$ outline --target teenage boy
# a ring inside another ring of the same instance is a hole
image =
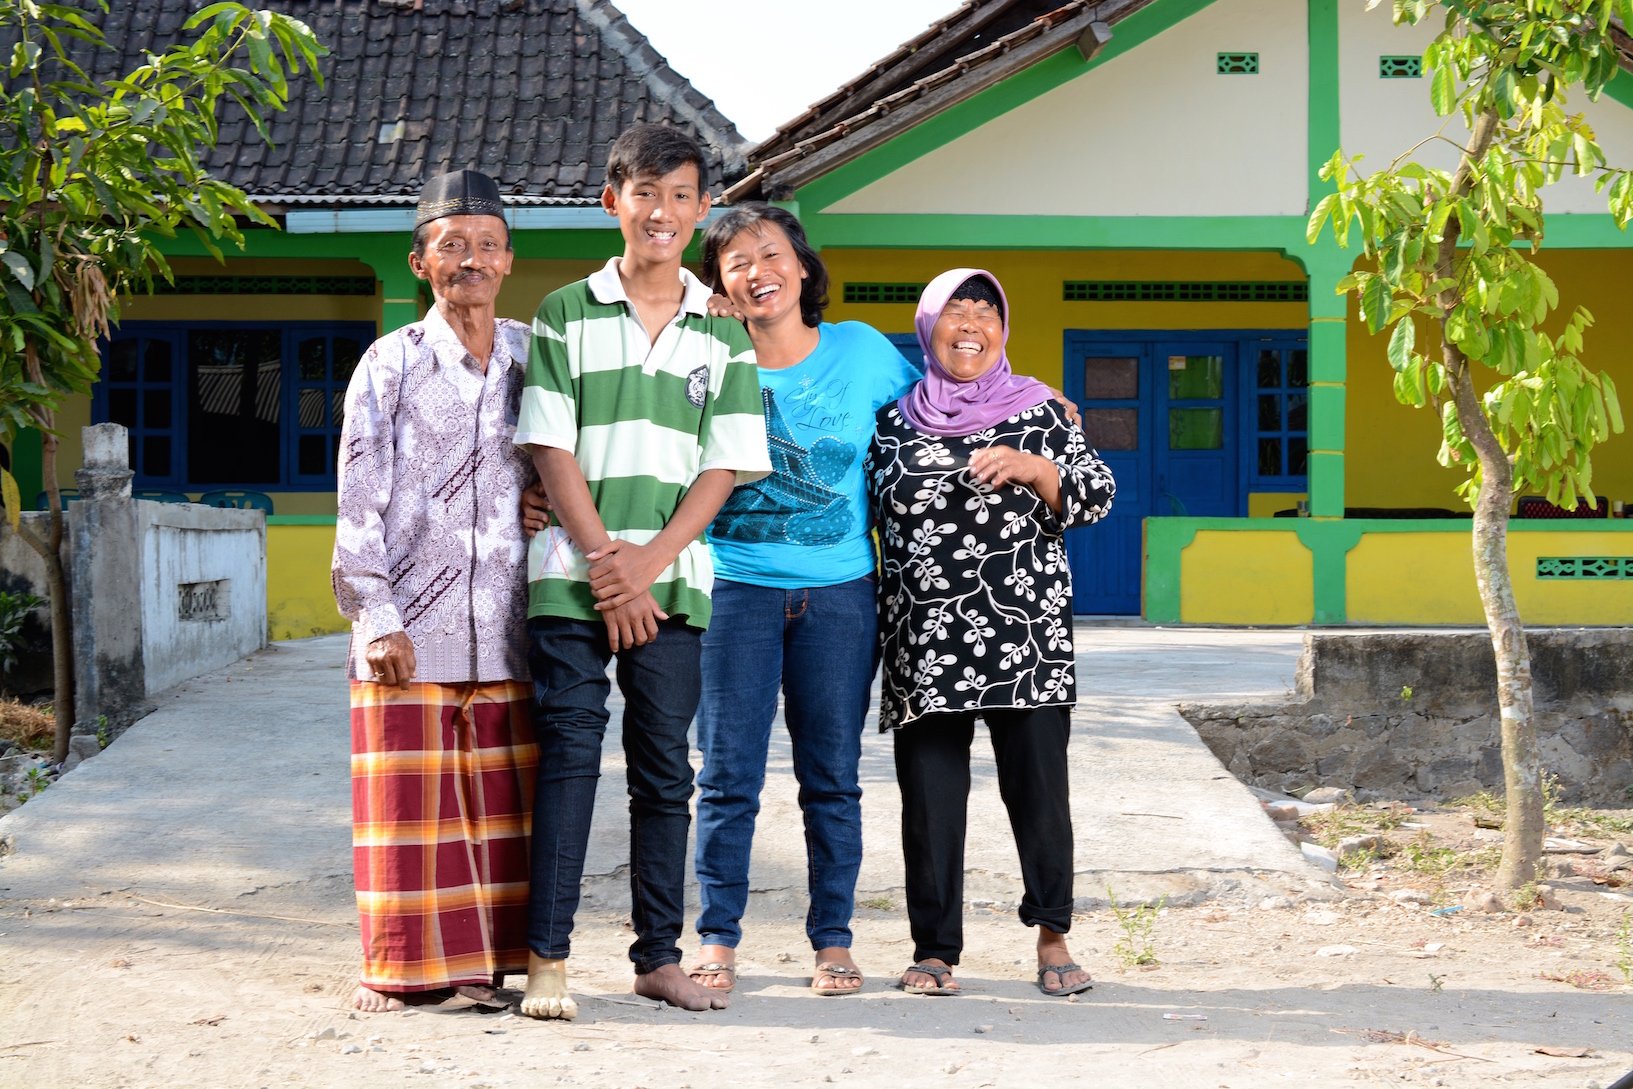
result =
[[[710,208],[704,154],[692,138],[667,126],[636,125],[619,136],[610,149],[602,206],[619,221],[625,251],[592,276],[548,295],[537,312],[515,441],[530,450],[558,522],[530,543],[528,633],[540,758],[533,818],[528,983],[521,1010],[530,1017],[571,1019],[578,1013],[565,977],[608,716],[606,667],[613,658],[626,707],[622,728],[628,785],[635,992],[693,1011],[726,1007],[726,995],[694,983],[680,967],[685,857],[693,786],[688,731],[700,694],[700,637],[709,620],[712,570],[702,533],[734,486],[770,472],[754,353],[741,324],[706,313],[710,290],[681,266],[683,251]]]

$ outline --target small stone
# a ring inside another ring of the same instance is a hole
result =
[[[857,1057],[864,1057],[877,1054],[877,1050],[870,1046],[863,1045],[852,1049],[852,1054]]]
[[[591,1050],[590,1044],[586,1042],[578,1042],[573,1046],[573,1051],[578,1052],[587,1052]]]
[[[974,1032],[978,1034],[986,1034],[993,1031],[994,1026],[990,1024],[983,1024],[975,1027]]]
[[[1341,858],[1346,855],[1359,852],[1380,850],[1383,842],[1383,837],[1376,834],[1368,834],[1346,837],[1340,840],[1335,850],[1336,854]]]
[[[1431,903],[1432,899],[1430,895],[1422,890],[1412,889],[1401,889],[1390,893],[1390,899],[1397,903],[1403,904],[1424,905]]]
[[[317,1033],[314,1038],[320,1041],[338,1039],[338,1034],[333,1027],[327,1027]]]
[[[1260,900],[1257,906],[1259,910],[1289,910],[1294,907],[1294,903],[1289,897],[1277,895],[1270,895]]]
[[[1336,872],[1338,864],[1337,856],[1330,850],[1317,844],[1303,841],[1300,845],[1301,851],[1307,861],[1314,863],[1329,872]]]
[[[1315,955],[1325,957],[1348,956],[1358,951],[1355,946],[1338,944],[1320,947],[1316,950]]]
[[[1329,926],[1338,924],[1342,917],[1336,912],[1328,910],[1310,910],[1305,913],[1302,921],[1309,925],[1318,926]]]
[[[1340,788],[1332,787],[1320,787],[1309,792],[1303,797],[1303,801],[1310,804],[1341,804],[1349,800],[1350,796],[1349,792]]]
[[[361,1046],[355,1043],[349,1043],[340,1048],[340,1053],[344,1055],[348,1055],[361,1053],[363,1049]]]
[[[1463,906],[1469,910],[1486,913],[1503,913],[1506,909],[1501,898],[1493,891],[1484,889],[1472,889],[1463,899]]]
[[[435,1073],[437,1068],[435,1063],[428,1059],[422,1061],[419,1067],[419,1072],[423,1074],[428,1074]]]
[[[1291,806],[1281,806],[1263,803],[1265,813],[1274,822],[1285,822],[1296,821],[1299,816],[1298,810]]]

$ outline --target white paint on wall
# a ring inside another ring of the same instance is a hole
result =
[[[137,501],[137,522],[142,544],[142,589],[143,653],[147,692],[153,693],[230,664],[264,646],[267,629],[265,523],[262,512]],[[183,588],[212,584],[215,608],[200,608],[200,593],[186,594]]]
[[[1379,56],[1421,54],[1444,23],[1438,18],[1419,26],[1396,27],[1387,3],[1368,11],[1362,3],[1339,4],[1342,51],[1340,73],[1342,144],[1346,156],[1365,155],[1358,167],[1364,174],[1387,168],[1395,158],[1408,152],[1423,165],[1449,170],[1456,167],[1461,144],[1467,141],[1468,131],[1458,113],[1449,119],[1437,117],[1430,104],[1428,73],[1417,79],[1386,79],[1379,76]],[[1583,114],[1595,131],[1610,165],[1633,168],[1633,111],[1606,96],[1592,103],[1579,94],[1568,107]],[[1591,179],[1567,175],[1544,192],[1544,210],[1551,213],[1606,213],[1606,198],[1594,191]],[[1447,139],[1434,138],[1441,132]]]
[[[1306,209],[1308,56],[1306,5],[1298,0],[1221,0],[1123,55],[982,125],[827,208],[834,213],[1074,215],[1300,215]],[[1260,57],[1260,75],[1218,75],[1216,63],[1219,52],[1257,52]]]

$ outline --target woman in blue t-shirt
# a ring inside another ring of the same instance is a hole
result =
[[[735,955],[747,902],[751,844],[765,776],[771,728],[781,691],[805,826],[810,900],[806,927],[816,957],[811,989],[824,996],[855,993],[863,979],[850,953],[854,893],[862,856],[859,769],[862,735],[877,654],[875,562],[862,467],[878,409],[899,397],[921,375],[884,336],[861,322],[824,323],[828,274],[794,215],[767,203],[737,206],[710,226],[703,240],[703,277],[741,312],[756,351],[773,473],[735,490],[707,531],[714,562],[713,615],[702,644],[703,692],[696,723],[703,764],[698,783],[696,871],[701,888],[700,961],[689,973],[703,985],[729,991],[735,983]]]

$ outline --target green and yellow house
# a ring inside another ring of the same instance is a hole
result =
[[[753,148],[606,3],[598,0],[423,0],[422,4],[278,0],[308,20],[332,50],[325,89],[306,88],[266,149],[250,133],[225,131],[216,166],[282,221],[221,266],[178,244],[175,291],[128,305],[94,397],[63,415],[70,441],[79,424],[110,419],[130,425],[137,487],[197,493],[224,486],[269,494],[269,618],[274,639],[341,629],[328,588],[339,399],[355,355],[379,332],[417,318],[429,302],[405,264],[413,197],[425,175],[468,164],[498,176],[513,205],[517,267],[499,303],[503,314],[526,319],[544,292],[587,273],[619,248],[615,227],[595,206],[607,142],[630,120],[663,120],[689,127],[712,149],[728,200],[776,199],[797,211],[834,274],[832,319],[863,319],[912,348],[913,305],[923,284],[945,268],[967,264],[995,271],[1013,303],[1015,365],[1062,388],[1081,405],[1091,439],[1119,477],[1114,515],[1071,540],[1077,611],[1164,623],[1295,625],[1480,623],[1465,508],[1452,492],[1462,475],[1436,466],[1437,421],[1395,403],[1382,339],[1370,336],[1335,287],[1356,255],[1304,237],[1309,210],[1329,189],[1316,172],[1337,147],[1382,164],[1438,128],[1420,67],[1428,30],[1399,29],[1361,0],[971,0]],[[1633,521],[1523,518],[1511,528],[1511,558],[1522,616],[1537,624],[1624,624],[1633,619]],[[1545,265],[1565,300],[1594,312],[1585,361],[1633,390],[1633,237],[1617,231],[1590,185],[1571,179],[1550,191]],[[1600,102],[1581,104],[1612,163],[1633,165],[1633,45],[1623,36],[1623,70]],[[175,31],[187,4],[166,0],[114,13],[109,35],[131,54]],[[1595,491],[1633,501],[1633,438],[1618,436],[1596,454]],[[78,457],[63,451],[64,487]]]

